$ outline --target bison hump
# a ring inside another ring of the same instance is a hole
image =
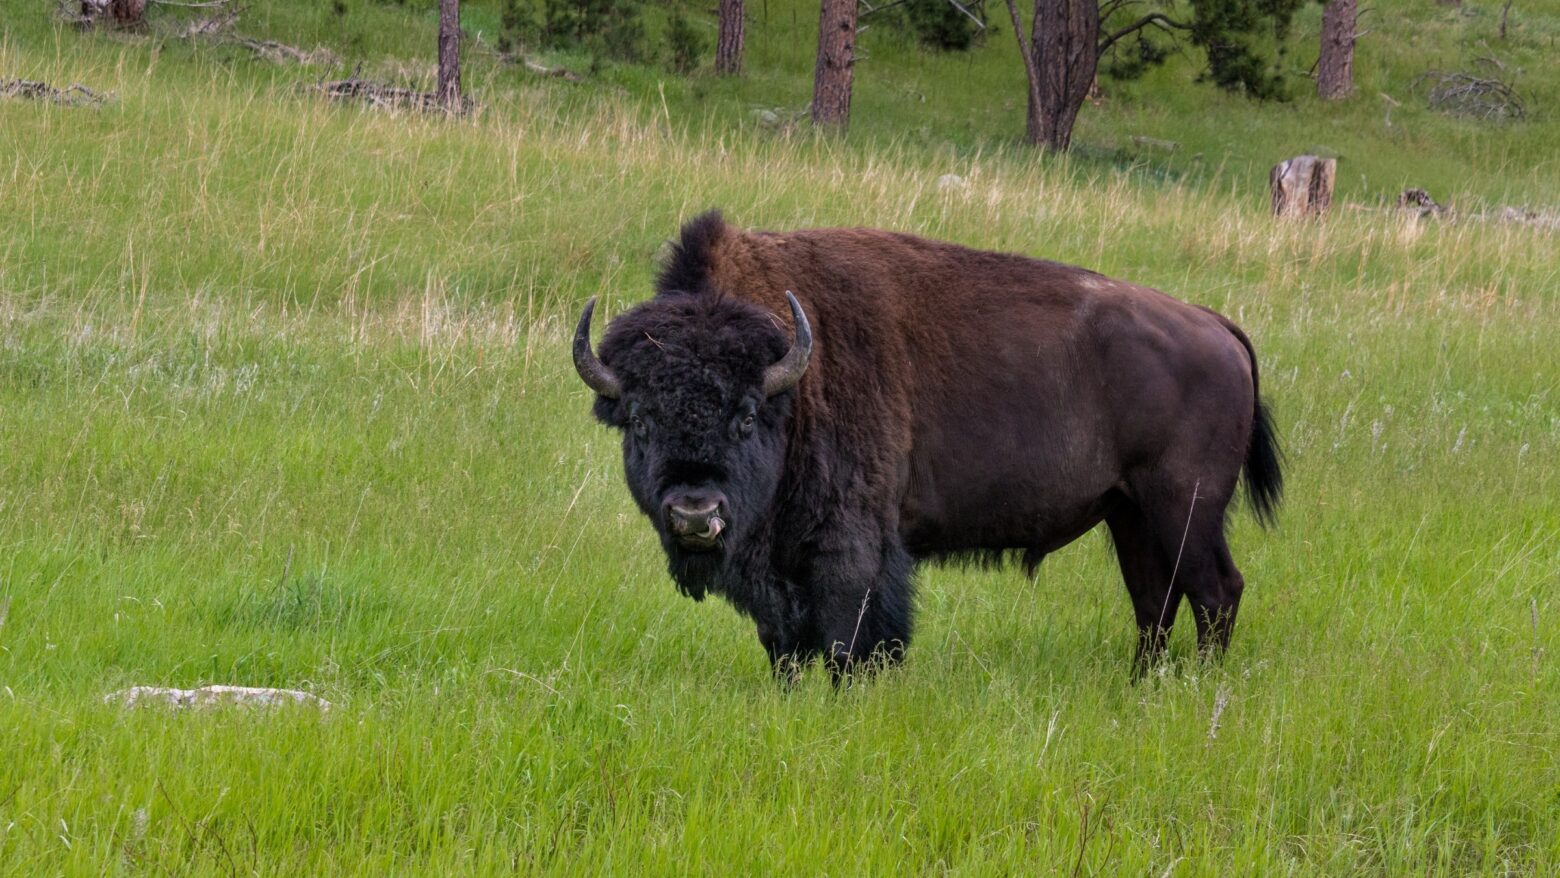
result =
[[[711,209],[688,221],[682,228],[678,241],[673,243],[660,271],[656,287],[658,294],[696,293],[704,291],[711,273],[715,245],[726,232],[726,224],[719,210]]]

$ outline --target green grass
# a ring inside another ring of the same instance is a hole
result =
[[[1514,3],[1507,40],[1497,38],[1502,0],[1466,0],[1456,8],[1428,0],[1382,0],[1363,13],[1356,62],[1356,95],[1341,103],[1321,102],[1304,73],[1316,60],[1321,4],[1303,7],[1276,65],[1289,74],[1293,101],[1261,104],[1196,82],[1203,66],[1191,46],[1138,82],[1102,78],[1106,97],[1081,113],[1073,162],[1088,173],[1131,173],[1149,181],[1239,188],[1254,205],[1264,197],[1261,184],[1273,164],[1307,150],[1339,157],[1338,196],[1346,201],[1373,205],[1392,201],[1406,187],[1425,187],[1439,201],[1473,209],[1504,204],[1545,208],[1560,202],[1560,27],[1560,7],[1546,0]],[[803,114],[811,97],[817,18],[816,0],[759,0],[748,4],[748,70],[740,80],[714,77],[709,62],[691,78],[674,75],[663,65],[594,64],[588,53],[527,48],[530,55],[589,75],[586,85],[547,79],[498,62],[493,52],[500,30],[502,0],[465,0],[463,14],[467,90],[501,111],[515,89],[547,94],[537,111],[574,119],[579,112],[626,103],[671,125],[710,137],[755,136],[755,112],[776,109],[782,117]],[[993,0],[991,30],[971,53],[922,52],[905,31],[873,18],[860,42],[850,140],[864,148],[910,149],[952,172],[969,159],[1014,150],[1027,162],[1038,158],[1020,148],[1027,86],[1004,8]],[[437,15],[430,1],[352,0],[335,3],[274,0],[245,7],[237,31],[306,47],[327,46],[342,59],[340,66],[302,69],[258,63],[247,50],[167,38],[175,23],[201,12],[154,7],[149,34],[97,38],[113,47],[126,41],[157,52],[169,76],[182,79],[190,61],[209,76],[252,83],[307,82],[360,70],[367,76],[431,88]],[[1528,104],[1529,121],[1497,127],[1429,111],[1419,76],[1431,68],[1493,74],[1513,84]],[[5,32],[41,47],[40,61],[60,51],[78,52],[79,36],[53,26],[38,0],[0,0]],[[685,7],[712,46],[716,24],[710,7]],[[666,2],[646,3],[652,43],[659,47]],[[1179,147],[1170,155],[1134,142],[1134,136],[1174,141]],[[541,0],[523,0],[522,6],[539,10]]]
[[[918,139],[863,111],[878,101],[909,118],[864,72],[857,131],[844,143],[719,124],[746,117],[744,89],[777,96],[802,80],[765,66],[748,86],[668,83],[664,108],[641,68],[611,70],[621,89],[577,89],[492,71],[479,119],[460,122],[325,106],[291,91],[303,75],[212,51],[56,31],[7,11],[0,72],[115,91],[98,111],[0,101],[0,687],[0,870],[12,874],[435,874],[504,872],[1115,874],[1555,874],[1560,868],[1560,369],[1560,266],[1554,233],[1515,225],[1418,223],[1386,212],[1342,210],[1325,223],[1275,224],[1261,208],[1260,150],[1314,124],[1316,107],[1238,108],[1256,133],[1204,176],[1035,157],[1003,143],[1002,125]],[[749,625],[717,601],[694,605],[675,594],[653,537],[623,489],[616,438],[594,424],[567,355],[567,332],[585,296],[604,293],[610,312],[645,297],[656,251],[680,220],[711,204],[765,228],[864,223],[1077,262],[1222,309],[1252,334],[1289,454],[1290,492],[1279,529],[1263,533],[1242,512],[1231,537],[1250,586],[1231,655],[1217,668],[1193,662],[1190,630],[1176,632],[1173,667],[1138,686],[1127,683],[1131,611],[1104,539],[1094,534],[1049,559],[1033,583],[1016,571],[924,570],[917,637],[905,667],[841,692],[816,671],[790,694],[777,690]],[[1538,139],[1554,122],[1487,133],[1425,115],[1425,174],[1470,198],[1553,203],[1557,169]],[[336,702],[332,712],[127,713],[101,701],[122,685],[209,683],[302,687]],[[327,42],[326,21],[278,4],[270,35]],[[1218,138],[1220,98],[1204,93],[1184,124]],[[1133,116],[1094,111],[1086,140],[1134,128]],[[1380,165],[1408,177],[1388,138],[1359,132]],[[391,54],[423,44],[391,28],[378,45]],[[414,15],[363,7],[413,34]],[[968,188],[938,193],[934,178],[954,169]]]

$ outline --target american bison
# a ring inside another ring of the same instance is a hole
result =
[[[1159,658],[1183,595],[1193,608],[1200,648],[1217,654],[1228,644],[1244,585],[1225,540],[1225,518],[1242,470],[1258,520],[1271,522],[1283,488],[1274,430],[1258,391],[1256,356],[1244,332],[1216,312],[1080,268],[871,229],[827,229],[780,233],[740,231],[711,211],[687,223],[660,273],[654,297],[613,319],[596,356],[589,338],[594,299],[586,305],[573,340],[576,370],[595,394],[594,416],[621,431],[627,487],[658,532],[676,585],[695,600],[718,593],[751,618],[778,674],[820,656],[838,676],[869,657],[899,658],[911,639],[913,570],[920,559],[998,560],[1019,555],[1028,569],[1103,521],[1108,526],[1136,615],[1138,669]]]

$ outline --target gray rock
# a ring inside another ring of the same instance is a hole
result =
[[[1140,149],[1159,152],[1168,154],[1173,153],[1179,149],[1179,142],[1143,136],[1131,136],[1131,142]]]

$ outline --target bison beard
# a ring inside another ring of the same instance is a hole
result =
[[[1255,355],[1242,331],[1214,312],[1070,266],[865,229],[814,230],[781,234],[733,230],[713,211],[688,223],[657,281],[657,295],[613,320],[596,357],[588,341],[592,306],[583,313],[574,343],[576,368],[596,394],[595,415],[622,432],[626,481],[639,508],[657,528],[677,587],[695,599],[718,593],[751,618],[778,674],[821,656],[838,675],[875,656],[897,660],[910,642],[913,568],[920,559],[999,559],[1017,553],[1030,565],[1103,521],[1110,530],[1139,627],[1136,668],[1157,660],[1183,597],[1193,607],[1201,649],[1218,653],[1227,645],[1244,585],[1224,538],[1225,515],[1243,468],[1255,510],[1264,523],[1272,518],[1283,486],[1274,432],[1258,394]]]

